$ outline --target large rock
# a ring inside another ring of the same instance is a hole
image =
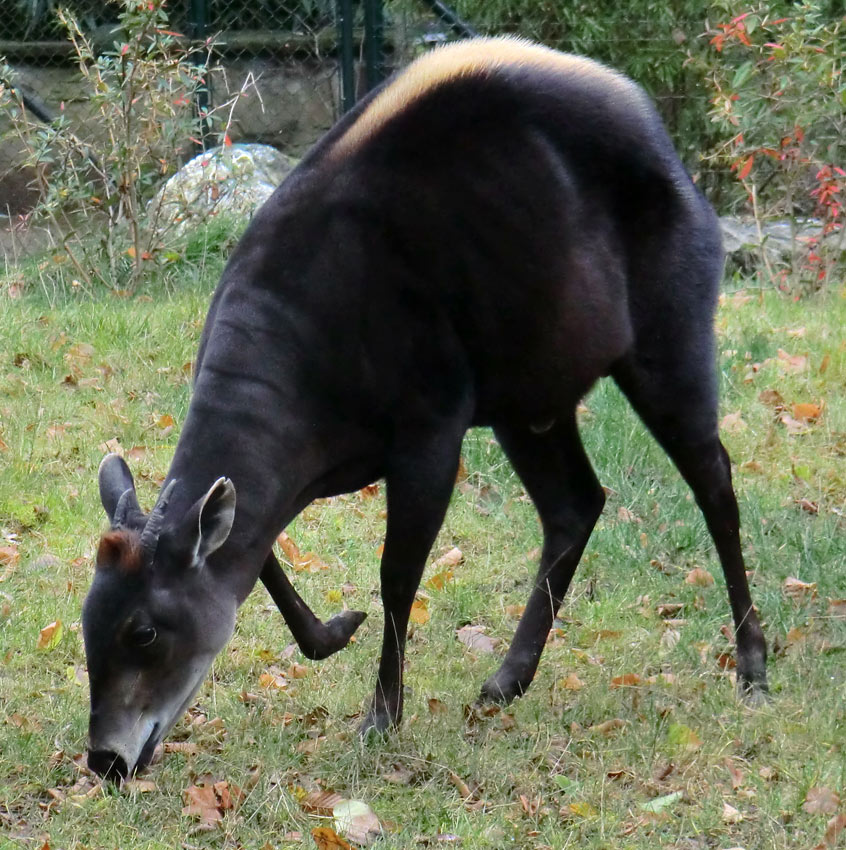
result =
[[[843,249],[838,233],[824,234],[822,223],[815,219],[792,221],[786,219],[765,221],[759,226],[754,220],[723,216],[720,220],[724,246],[729,263],[735,267],[747,271],[763,265],[763,254],[774,268],[779,268],[792,264],[794,249],[799,257],[806,255],[811,246],[819,240],[832,249]]]
[[[235,144],[211,149],[193,158],[166,182],[149,204],[148,213],[162,237],[169,239],[182,237],[192,229],[207,223],[213,217],[223,216],[247,220],[266,200],[296,165],[296,160],[269,146],[254,144]]]

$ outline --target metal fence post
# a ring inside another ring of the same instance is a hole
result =
[[[341,92],[341,101],[342,111],[346,112],[354,106],[356,99],[354,55],[353,7],[352,0],[338,0],[337,8],[338,26],[338,52],[340,60]]]
[[[384,20],[382,0],[364,0],[366,81],[368,90],[378,85],[384,78]]]

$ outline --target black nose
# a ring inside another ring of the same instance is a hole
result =
[[[108,780],[117,782],[126,778],[129,772],[128,766],[123,758],[119,755],[107,750],[89,750],[88,757],[88,765],[89,769]]]

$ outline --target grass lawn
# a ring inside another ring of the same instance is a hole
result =
[[[284,622],[260,587],[242,608],[236,633],[158,764],[128,790],[97,786],[80,768],[89,711],[79,616],[103,522],[95,474],[107,446],[121,445],[135,474],[142,505],[151,506],[173,451],[190,395],[190,366],[220,259],[190,266],[175,283],[130,296],[67,294],[50,283],[65,271],[48,259],[0,287],[0,848],[339,848],[326,830],[320,846],[311,830],[337,827],[316,792],[327,791],[367,803],[386,827],[376,845],[391,848],[606,848],[616,850],[846,847],[846,838],[826,826],[846,805],[846,707],[846,289],[795,300],[779,293],[738,289],[725,295],[718,315],[725,443],[733,459],[747,565],[770,646],[771,701],[762,709],[745,709],[734,697],[729,606],[720,570],[702,520],[685,486],[611,383],[603,383],[586,399],[581,418],[585,443],[609,497],[529,694],[504,711],[481,714],[469,707],[510,638],[533,576],[540,537],[536,514],[490,433],[481,429],[466,438],[465,471],[431,561],[457,546],[461,563],[428,568],[408,647],[406,717],[401,731],[383,740],[359,741],[356,716],[369,700],[382,633],[377,561],[384,528],[384,491],[369,491],[314,503],[287,530],[306,557],[288,569],[304,598],[324,617],[346,606],[370,612],[353,645],[323,663],[308,662],[292,649]],[[471,650],[456,638],[465,625],[482,626],[491,644]],[[205,787],[206,816],[182,812]]]

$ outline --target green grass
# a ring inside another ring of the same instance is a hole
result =
[[[261,588],[242,607],[235,636],[197,698],[197,713],[220,723],[180,723],[173,736],[197,744],[196,754],[170,753],[148,773],[156,789],[68,796],[80,773],[72,758],[84,750],[88,707],[79,614],[104,517],[97,498],[96,469],[108,440],[129,449],[142,503],[149,506],[168,464],[189,399],[188,371],[220,260],[131,298],[65,294],[51,261],[24,272],[23,295],[0,292],[0,527],[19,563],[0,567],[0,846],[64,848],[314,848],[310,829],[328,823],[301,809],[302,792],[321,787],[367,802],[389,828],[381,846],[393,848],[453,846],[444,835],[460,836],[463,848],[794,848],[806,850],[821,841],[830,814],[804,811],[807,790],[822,786],[846,796],[846,620],[828,602],[846,597],[846,346],[846,300],[843,289],[796,301],[775,293],[728,296],[718,315],[724,414],[742,414],[728,420],[724,438],[734,462],[747,564],[771,648],[771,702],[760,710],[745,709],[734,698],[731,675],[716,659],[733,648],[720,629],[731,621],[724,586],[703,522],[679,477],[610,383],[604,383],[587,399],[582,421],[586,447],[610,495],[530,692],[506,711],[483,717],[465,711],[498,658],[467,651],[455,638],[456,629],[471,622],[507,644],[516,622],[507,607],[525,603],[540,535],[535,514],[489,431],[469,435],[464,454],[470,478],[456,493],[433,557],[456,545],[465,557],[443,589],[426,588],[430,621],[413,627],[408,652],[406,719],[400,732],[381,741],[359,741],[355,719],[370,697],[381,635],[377,556],[384,528],[384,497],[345,496],[310,506],[288,530],[301,549],[315,552],[330,569],[293,574],[298,589],[323,617],[345,605],[371,613],[353,645],[320,664],[284,653],[291,636]],[[182,790],[205,776],[242,785],[247,798],[209,832],[182,812]],[[821,418],[802,433],[790,433],[758,395],[776,388],[786,403],[825,402]],[[262,688],[258,678],[273,664],[284,671],[295,661],[308,669],[283,690]],[[39,629],[59,618],[64,636],[53,650],[36,650]],[[787,576],[817,585],[814,593],[793,601],[782,591]],[[684,577],[696,566],[717,578],[710,588],[685,584]],[[674,630],[661,620],[657,605],[681,603]],[[646,811],[644,803],[680,791],[660,814]],[[463,801],[452,774],[464,781],[482,802]],[[614,676],[639,675],[636,686],[612,688]],[[577,691],[562,686],[571,673],[583,684]],[[808,356],[802,368],[778,355]],[[610,731],[595,728],[611,719],[622,723]]]

